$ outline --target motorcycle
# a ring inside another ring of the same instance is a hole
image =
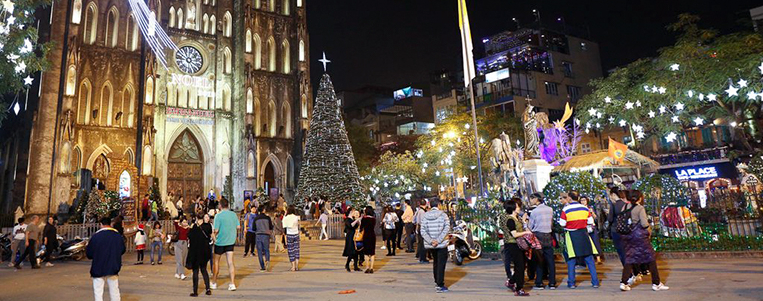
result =
[[[4,234],[0,235],[0,258],[2,258],[2,261],[10,261],[12,251],[10,245],[11,247],[11,242],[10,235],[8,234]]]
[[[71,258],[76,261],[82,261],[86,256],[86,248],[88,243],[88,239],[83,239],[78,236],[71,240],[65,241],[61,235],[57,235],[58,247],[52,250],[48,250],[46,246],[42,245],[37,253],[37,260],[39,265],[46,256],[49,251],[51,255],[51,260],[55,260]]]
[[[471,228],[464,220],[458,220],[455,224],[453,230],[449,235],[449,241],[448,250],[451,260],[457,265],[462,265],[465,257],[471,260],[477,260],[481,255],[482,251],[482,247],[478,239],[473,236]]]

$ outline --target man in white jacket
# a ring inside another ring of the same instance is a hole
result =
[[[447,249],[448,243],[448,235],[450,231],[450,226],[449,217],[436,206],[440,205],[438,200],[432,200],[430,203],[432,209],[425,213],[421,221],[421,226],[420,230],[425,249],[427,249],[433,258],[433,270],[437,293],[449,292],[444,283],[446,262],[448,258],[448,253]]]

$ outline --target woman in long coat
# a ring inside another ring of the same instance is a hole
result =
[[[375,248],[376,240],[376,235],[375,230],[376,224],[375,211],[371,206],[367,206],[364,211],[364,215],[361,220],[360,228],[363,232],[363,249],[362,254],[366,256],[366,260],[368,263],[367,270],[366,268],[365,273],[374,273]]]
[[[210,246],[211,240],[212,228],[209,223],[205,223],[203,218],[199,217],[196,221],[193,227],[189,230],[188,235],[189,243],[188,254],[186,260],[186,267],[193,270],[193,291],[190,296],[198,296],[198,275],[200,271],[202,274],[206,290],[206,295],[211,295],[209,276],[206,267],[212,256]]]
[[[358,223],[355,221],[359,220],[359,211],[350,208],[349,212],[345,220],[345,244],[342,256],[348,257],[347,259],[345,267],[348,272],[351,272],[349,265],[351,261],[354,261],[354,271],[360,271],[358,264],[358,258],[359,252],[356,248],[356,244],[354,240],[354,237],[358,228]]]

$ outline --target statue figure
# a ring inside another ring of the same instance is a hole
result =
[[[540,141],[537,129],[539,124],[538,118],[533,110],[535,108],[528,102],[527,106],[523,114],[522,119],[525,136],[525,147],[524,156],[529,159],[536,159],[540,158],[539,145]]]
[[[188,0],[186,8],[187,8],[186,23],[185,29],[186,28],[196,29],[196,12],[197,10],[196,5],[196,1],[194,0]],[[183,20],[178,20],[181,21]]]

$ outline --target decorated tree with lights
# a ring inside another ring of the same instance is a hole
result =
[[[38,35],[34,13],[36,9],[49,5],[51,0],[1,0],[0,5],[0,95],[13,95],[1,100],[2,110],[0,110],[0,124],[8,112],[18,112],[21,108],[17,95],[19,95],[21,90],[30,86],[33,82],[32,74],[44,69],[47,65],[45,56],[50,48],[50,44],[38,44]]]
[[[661,209],[660,207],[671,205],[676,206],[687,206],[690,199],[690,194],[689,189],[674,177],[662,174],[651,174],[637,180],[632,186],[633,189],[640,191],[644,195],[647,202],[647,206],[654,207],[651,209]]]
[[[592,206],[599,199],[607,194],[607,188],[600,178],[595,177],[589,172],[583,172],[563,172],[553,177],[543,190],[543,194],[546,199],[546,204],[553,208],[556,216],[558,217],[563,206],[560,201],[560,194],[572,191],[577,191],[581,197],[588,197]]]
[[[760,139],[761,133],[758,128],[763,125],[763,113],[760,103],[763,98],[763,83],[760,78],[763,73],[763,36],[750,32],[743,32],[721,35],[716,30],[700,28],[697,24],[699,17],[683,13],[668,29],[679,33],[675,45],[660,49],[658,57],[641,59],[616,70],[606,78],[591,81],[593,92],[582,99],[577,108],[586,132],[601,130],[608,127],[621,127],[629,131],[634,144],[652,137],[673,143],[685,128],[702,127],[714,124],[731,126],[733,135],[740,135],[746,149],[752,149],[751,138]]]
[[[324,74],[321,80],[310,123],[300,175],[295,203],[300,205],[306,197],[325,197],[332,201],[351,201],[357,206],[365,204],[365,199],[360,182],[360,178],[340,110],[335,92],[329,74]]]
[[[399,154],[388,151],[380,156],[378,164],[373,167],[368,174],[362,177],[364,186],[368,188],[372,195],[383,202],[386,202],[391,199],[398,199],[409,198],[413,196],[420,197],[427,197],[435,195],[439,184],[444,184],[446,180],[445,174],[437,173],[435,168],[427,168],[429,164],[423,164],[410,152]]]

